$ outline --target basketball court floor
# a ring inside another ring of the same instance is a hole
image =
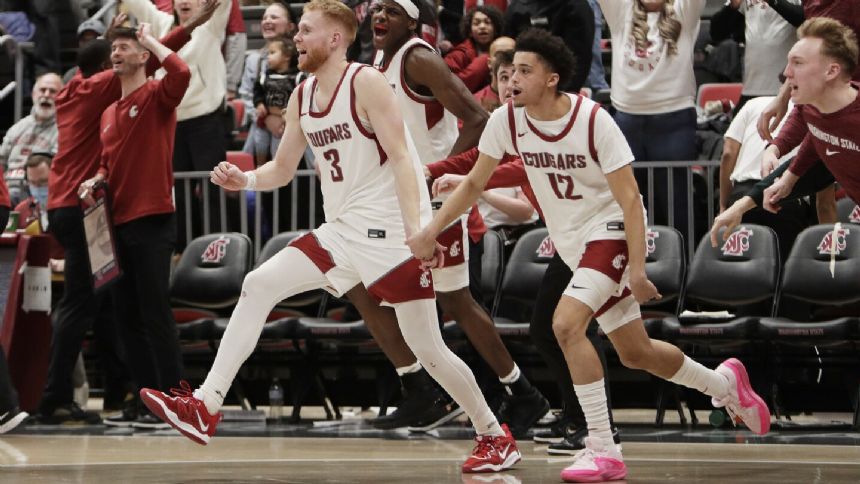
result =
[[[411,435],[404,430],[380,432],[369,427],[359,415],[336,422],[323,421],[270,425],[260,422],[223,422],[209,446],[200,446],[172,431],[136,431],[95,426],[48,426],[30,425],[0,437],[0,483],[98,483],[138,482],[155,483],[448,483],[560,483],[559,472],[573,457],[548,457],[545,446],[528,441],[519,442],[523,458],[513,471],[498,474],[462,475],[458,468],[471,447],[471,429],[462,421],[423,435]],[[860,433],[847,428],[776,429],[764,439],[744,430],[711,428],[708,424],[691,427],[671,423],[659,428],[622,412],[618,412],[626,462],[629,470],[628,483],[779,483],[860,483]]]

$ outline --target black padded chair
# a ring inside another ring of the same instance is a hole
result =
[[[251,267],[253,246],[250,240],[246,235],[238,233],[215,233],[196,238],[188,244],[172,274],[170,288],[171,303],[178,318],[177,325],[181,340],[211,340],[216,337],[214,330],[215,315],[228,314],[240,296],[243,279]]]
[[[522,235],[516,243],[512,251],[507,263],[499,292],[499,302],[506,302],[511,301],[529,305],[533,305],[539,289],[548,264],[554,254],[554,249],[546,228],[537,228]],[[529,322],[516,320],[494,315],[494,321],[500,335],[504,338],[529,338]]]
[[[837,208],[838,220],[843,223],[860,223],[860,206],[851,199],[846,197],[837,202]]]
[[[793,314],[791,318],[785,317],[765,318],[760,321],[758,330],[761,337],[768,342],[772,354],[773,381],[777,382],[782,379],[776,373],[784,373],[793,367],[792,379],[803,379],[801,375],[811,368],[817,370],[822,368],[841,369],[849,374],[848,378],[857,381],[860,365],[860,274],[860,224],[824,224],[808,228],[799,235],[787,260],[781,286],[781,299],[784,304],[794,300],[809,304],[803,314]],[[854,427],[860,426],[860,404],[855,403]]]
[[[647,250],[645,267],[648,278],[656,287],[663,297],[658,301],[646,302],[640,306],[645,328],[649,336],[653,338],[660,338],[662,334],[663,319],[667,317],[677,317],[683,304],[684,288],[687,266],[687,260],[684,239],[680,232],[672,227],[655,225],[647,228],[646,235]]]

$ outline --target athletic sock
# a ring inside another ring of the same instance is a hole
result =
[[[710,396],[718,399],[724,397],[729,391],[729,383],[726,377],[711,369],[707,368],[685,355],[684,361],[681,367],[676,374],[669,379],[671,382],[695,389]]]
[[[604,384],[604,378],[597,381],[589,384],[581,385],[574,384],[574,389],[585,416],[588,428],[589,436],[599,438],[608,449],[614,448],[614,443],[610,424],[609,415]]]

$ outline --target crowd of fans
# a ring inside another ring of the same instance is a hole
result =
[[[120,254],[135,252],[136,265],[123,266],[125,282],[114,287],[114,309],[123,322],[119,335],[104,336],[105,346],[125,347],[120,356],[102,361],[125,361],[118,373],[136,385],[167,390],[178,383],[181,366],[167,295],[170,257],[187,245],[185,230],[175,230],[191,209],[192,234],[203,233],[202,190],[210,190],[211,231],[235,229],[230,219],[221,227],[218,191],[209,184],[173,186],[173,173],[210,170],[225,158],[233,140],[228,106],[241,102],[244,114],[234,128],[247,133],[242,149],[260,165],[273,158],[285,129],[281,112],[304,76],[297,67],[295,11],[283,2],[267,2],[258,29],[244,23],[241,0],[122,0],[117,18],[84,20],[77,29],[78,64],[63,74],[58,63],[57,20],[45,2],[3,2],[10,13],[0,14],[0,29],[36,44],[31,113],[5,130],[0,155],[8,197],[0,197],[0,204],[18,212],[21,225],[36,221],[65,248],[66,294],[56,310],[54,344],[48,385],[38,417],[44,423],[99,420],[72,400],[72,375],[85,332],[96,324],[108,301],[94,295],[86,264],[78,190],[96,191],[105,179],[111,194]],[[437,99],[460,123],[452,153],[434,153],[426,164],[474,147],[490,112],[502,105],[503,91],[513,73],[513,49],[518,35],[529,27],[543,28],[562,38],[576,57],[565,91],[595,93],[609,89],[607,104],[638,161],[678,162],[682,168],[655,171],[651,211],[657,224],[672,224],[685,235],[694,233],[688,225],[688,162],[698,159],[695,55],[706,0],[507,0],[458,2],[413,0],[421,11],[416,35],[437,49],[453,76],[425,77],[417,59],[398,67],[418,95]],[[799,25],[810,17],[830,17],[859,32],[860,8],[851,0],[733,0],[713,17],[712,32],[740,12],[743,25],[742,96],[728,116],[735,116],[724,136],[717,202],[721,213],[743,198],[768,172],[759,165],[769,145],[763,138],[780,134],[778,163],[789,164],[804,133],[788,144],[780,132],[786,119],[794,133],[803,129],[788,102],[791,86],[781,77]],[[778,215],[761,209],[744,213],[744,221],[775,228],[785,257],[796,235],[809,224],[836,222],[836,190],[831,179],[816,195],[784,203]],[[526,191],[520,188],[486,190],[473,214],[489,228],[503,232],[511,243],[522,230],[540,223]],[[355,61],[374,63],[374,11],[398,5],[388,0],[346,0],[359,19],[360,31],[350,54]],[[108,423],[149,428],[160,425],[139,405],[128,406]],[[261,32],[263,47],[247,49],[250,31]],[[138,41],[148,52],[118,50],[123,41]],[[0,399],[0,415],[18,403]],[[119,377],[119,403],[130,386]],[[637,180],[646,200],[648,183],[644,177]],[[611,64],[603,65],[603,50],[611,50]],[[437,168],[425,171],[429,178],[443,176]],[[147,26],[137,33],[123,26]],[[860,81],[860,68],[855,68],[853,81]],[[196,201],[191,208],[183,202],[188,197]],[[697,190],[694,204],[706,195]],[[158,79],[145,81],[144,71]],[[134,343],[153,339],[152,346]]]

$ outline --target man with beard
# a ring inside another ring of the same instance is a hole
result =
[[[56,121],[55,99],[62,86],[62,79],[56,73],[46,73],[37,79],[32,92],[33,107],[30,115],[23,118],[11,127],[7,132],[0,147],[0,161],[5,171],[5,180],[8,185],[12,206],[16,205],[27,196],[25,165],[30,154],[34,152],[56,152],[58,133]]]
[[[383,0],[372,9],[374,44],[378,51],[375,66],[383,73],[394,90],[406,124],[421,161],[425,165],[475,146],[488,116],[462,82],[457,78],[430,45],[417,37],[419,10],[413,0]],[[469,285],[480,282],[480,267],[472,264],[480,259],[480,238],[470,243],[470,233],[479,219],[462,217],[440,234],[440,243],[448,249],[443,265],[433,271],[434,285],[442,311],[458,323],[481,356],[489,365],[505,389],[505,397],[498,411],[500,420],[509,423],[515,436],[523,436],[549,409],[549,403],[529,381],[514,362],[486,311],[475,300],[472,294],[480,294],[480,290],[471,290]],[[403,383],[407,398],[393,414],[376,419],[373,423],[377,428],[394,428],[409,425],[413,430],[426,431],[451,419],[458,409],[449,407],[439,398],[426,373],[399,334],[395,318],[391,311],[377,310],[359,287],[348,295],[364,318],[372,334],[394,366]],[[457,117],[463,121],[463,128],[457,133]]]
[[[464,407],[478,434],[473,452],[462,467],[463,472],[495,472],[509,468],[521,459],[515,442],[505,426],[500,425],[486,403],[469,368],[443,342],[436,313],[432,277],[410,253],[404,241],[431,217],[428,191],[419,189],[422,183],[420,162],[408,142],[397,102],[384,77],[367,66],[346,62],[346,50],[355,37],[357,22],[353,11],[337,0],[314,0],[306,5],[294,40],[298,51],[298,68],[312,75],[295,90],[286,109],[284,138],[273,161],[245,174],[229,162],[222,162],[211,173],[212,182],[230,190],[269,190],[291,182],[308,142],[318,161],[327,222],[298,239],[246,276],[240,297],[222,339],[213,366],[202,386],[193,392],[186,382],[170,396],[156,390],[142,389],[141,398],[152,411],[196,443],[207,444],[220,420],[223,400],[242,363],[254,350],[268,314],[278,301],[309,289],[325,288],[339,296],[362,282],[376,299],[393,307],[407,342],[434,377]]]

